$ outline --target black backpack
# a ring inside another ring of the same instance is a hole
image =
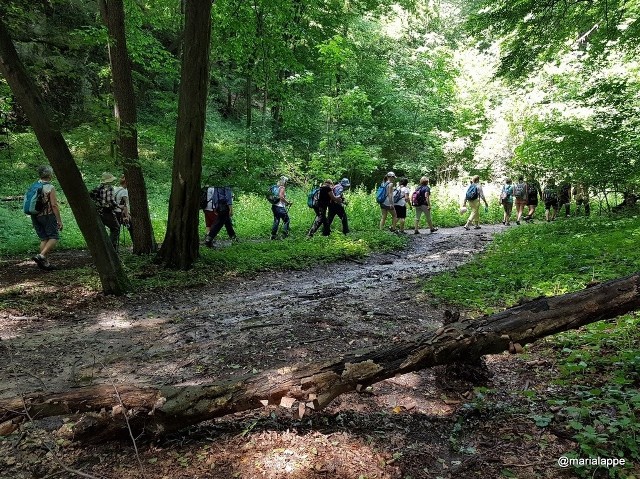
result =
[[[208,199],[208,192],[209,186],[205,186],[201,188],[199,206],[201,210],[205,210],[209,202]]]

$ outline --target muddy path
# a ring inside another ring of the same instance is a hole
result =
[[[276,367],[337,356],[344,352],[407,338],[438,326],[442,317],[442,307],[421,293],[420,280],[437,272],[455,268],[483,249],[502,225],[486,226],[482,230],[442,229],[433,234],[410,235],[408,247],[402,251],[372,255],[362,260],[346,261],[301,271],[259,274],[249,278],[230,278],[206,287],[146,293],[125,298],[101,298],[82,311],[70,305],[60,305],[56,314],[21,315],[15,311],[0,310],[0,359],[6,367],[0,368],[0,397],[12,397],[24,392],[59,391],[90,384],[116,382],[133,382],[139,384],[190,384],[223,379]],[[55,310],[55,296],[48,301],[49,310]]]

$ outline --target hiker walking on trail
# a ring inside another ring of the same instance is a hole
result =
[[[511,178],[506,178],[505,183],[502,187],[500,198],[500,200],[504,210],[503,221],[503,225],[510,226],[510,218],[513,206],[513,187]]]
[[[333,202],[341,201],[334,194],[333,190],[334,186],[331,180],[325,180],[319,189],[317,203],[313,208],[316,214],[316,216],[312,225],[308,232],[307,236],[311,238],[322,224],[322,236],[330,236],[330,224],[327,217],[327,212],[329,205]]]
[[[584,210],[585,216],[589,216],[590,214],[589,194],[588,187],[583,184],[577,184],[573,191],[573,194],[575,198],[576,204],[576,216],[580,214],[583,206],[584,206]]]
[[[377,199],[379,202],[381,210],[381,214],[380,229],[384,229],[388,214],[390,213],[392,217],[392,223],[390,230],[396,232],[397,217],[393,199],[394,183],[396,176],[394,172],[390,170],[385,177],[378,190],[382,194]]]
[[[482,188],[480,184],[480,177],[477,175],[473,177],[472,181],[467,190],[463,204],[464,208],[468,202],[471,213],[467,221],[464,226],[465,230],[469,230],[471,225],[475,223],[475,229],[480,229],[479,220],[479,215],[480,201],[483,201],[485,205],[485,210],[488,210],[488,204],[484,196]]]
[[[100,217],[104,225],[108,228],[110,240],[115,251],[117,251],[120,231],[120,225],[115,212],[118,206],[115,200],[115,193],[112,183],[116,180],[115,176],[105,171],[101,176],[101,184],[90,193],[95,203]]]
[[[275,240],[277,238],[277,234],[280,222],[281,220],[283,222],[282,231],[282,237],[285,238],[289,235],[290,220],[287,209],[287,207],[293,203],[286,198],[286,184],[288,180],[287,176],[282,176],[274,188],[277,189],[277,202],[272,205],[272,211],[274,219],[271,231],[271,240]]]
[[[431,214],[431,199],[430,195],[431,191],[429,185],[429,180],[426,176],[420,177],[420,185],[414,192],[412,196],[412,203],[415,208],[416,215],[414,225],[414,234],[420,234],[419,228],[420,224],[420,219],[423,213],[427,223],[432,233],[438,230],[433,224]]]
[[[114,187],[114,197],[117,205],[114,211],[119,224],[127,228],[127,229],[131,235],[131,224],[128,192],[125,175],[123,174],[120,179],[120,186]]]
[[[329,202],[327,223],[330,227],[336,215],[338,216],[342,223],[342,231],[344,235],[349,233],[348,221],[346,211],[344,207],[346,205],[346,201],[344,195],[345,190],[351,186],[350,182],[348,178],[343,178],[334,186],[333,191],[336,201]]]
[[[407,206],[411,206],[410,199],[410,191],[407,186],[408,182],[408,178],[402,178],[399,182],[398,186],[394,189],[393,197],[394,203],[394,208],[396,213],[398,230],[401,233],[405,233],[405,224],[407,213]]]
[[[215,213],[215,220],[205,238],[205,246],[211,248],[217,235],[224,225],[230,239],[235,242],[237,238],[231,219],[233,215],[233,194],[230,187],[225,186],[223,187],[210,187],[209,190],[213,190],[211,193],[211,201],[213,209]]]
[[[559,211],[564,207],[565,211],[565,217],[570,217],[571,190],[571,186],[569,182],[564,181],[560,183],[559,191],[558,206]]]
[[[528,214],[524,219],[528,222],[533,221],[536,208],[538,204],[538,196],[540,192],[540,187],[537,181],[530,179],[526,186],[527,192],[527,200]]]
[[[514,193],[516,210],[516,224],[519,225],[522,218],[524,208],[527,203],[528,198],[527,185],[524,181],[524,176],[520,175],[518,178],[518,182],[515,184],[513,189]]]
[[[554,221],[556,218],[558,211],[558,189],[555,184],[555,181],[552,177],[547,183],[543,191],[543,199],[545,207],[545,218],[547,222]]]
[[[59,232],[63,229],[63,225],[60,214],[55,187],[51,183],[53,175],[53,171],[51,167],[45,165],[38,168],[39,180],[32,185],[25,195],[25,203],[24,207],[25,213],[30,214],[33,227],[40,241],[39,253],[31,258],[41,269],[48,270],[52,270],[56,268],[48,261],[47,256],[54,248],[59,240]],[[35,208],[31,207],[27,204],[31,202],[34,207],[37,200],[41,203]],[[39,194],[41,199],[36,198]]]
[[[217,213],[215,209],[214,203],[215,187],[211,186],[206,186],[206,192],[201,200],[201,208],[203,209],[205,220],[205,234],[204,241],[206,241],[212,226],[216,223],[217,217]]]

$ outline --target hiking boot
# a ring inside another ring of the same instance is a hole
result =
[[[520,221],[516,221],[516,225],[520,225],[521,224]]]
[[[416,235],[420,234],[420,231],[418,230],[414,230],[414,235]]]
[[[272,240],[276,240],[277,239],[277,235],[273,234],[270,236],[271,241]]]
[[[37,254],[31,258],[35,263],[36,261],[37,266],[42,269],[46,269],[45,265],[48,263],[45,257],[40,254]]]
[[[205,240],[204,245],[208,248],[212,248],[213,246],[213,239],[207,236],[207,238]]]
[[[473,228],[476,229],[481,229],[481,226],[479,225],[477,225]]]
[[[436,227],[432,228],[430,230],[431,233],[437,232],[435,231],[438,231],[438,228]]]
[[[470,230],[471,229],[467,226],[465,225],[462,227],[466,230]]]
[[[238,243],[239,241],[238,237],[236,236],[234,236],[230,238],[231,242],[234,243]]]

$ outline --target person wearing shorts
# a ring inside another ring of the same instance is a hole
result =
[[[63,228],[63,226],[60,214],[55,187],[50,183],[53,176],[53,169],[49,166],[45,166],[38,167],[39,181],[43,184],[44,206],[43,211],[36,215],[31,216],[32,224],[37,235],[40,240],[40,249],[39,253],[31,258],[41,269],[48,270],[57,269],[48,261],[47,256],[54,248],[59,240],[59,233]]]
[[[380,229],[384,229],[388,214],[390,213],[392,217],[391,231],[396,231],[397,219],[396,211],[394,207],[393,195],[394,189],[394,181],[396,180],[396,176],[394,172],[390,170],[384,178],[382,185],[385,187],[387,193],[384,202],[380,203],[381,213]]]
[[[407,205],[410,205],[410,199],[409,195],[410,191],[407,186],[408,182],[408,178],[402,178],[399,182],[399,186],[394,191],[394,204],[397,220],[398,229],[400,233],[404,233],[407,213]]]

